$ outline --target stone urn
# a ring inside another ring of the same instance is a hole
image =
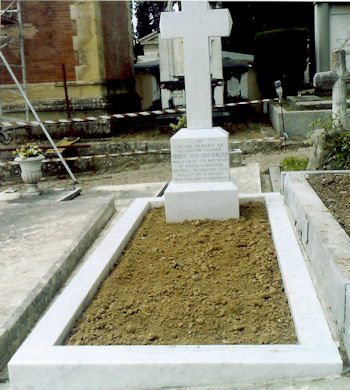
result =
[[[23,182],[27,184],[27,189],[24,195],[39,195],[40,191],[38,187],[38,183],[42,176],[41,165],[42,160],[45,158],[43,155],[38,155],[40,156],[23,158],[18,157],[14,159],[19,163],[21,170],[21,175]]]

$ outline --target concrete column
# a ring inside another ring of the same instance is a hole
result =
[[[160,34],[158,34],[159,59],[160,77],[160,82],[164,81],[168,81],[172,79],[171,76],[174,76],[174,65],[172,61],[173,55],[173,40],[161,39]],[[171,92],[165,89],[161,89],[161,103],[163,109],[169,108],[169,100],[171,96]]]
[[[210,37],[210,69],[212,76],[212,78],[217,79],[223,79],[222,55],[222,50],[221,37]],[[214,96],[215,104],[220,105],[224,104],[223,99],[224,86],[217,86],[214,90]]]
[[[330,70],[330,24],[329,7],[329,3],[314,3],[315,27],[315,43],[316,65],[316,72],[321,72]]]

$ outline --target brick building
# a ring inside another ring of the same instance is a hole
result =
[[[138,100],[134,90],[134,81],[133,58],[131,36],[130,3],[126,1],[21,1],[21,9],[28,96],[38,107],[41,103],[59,107],[64,105],[64,94],[62,70],[62,64],[65,64],[68,84],[68,92],[73,106],[85,110],[92,108],[99,112],[104,111],[122,112],[138,109]],[[18,63],[20,52],[15,46],[11,44],[2,51],[9,63]],[[7,71],[1,66],[0,81],[2,85],[13,83]],[[2,24],[2,34],[11,34],[16,27],[9,22]],[[14,102],[14,96],[2,90],[2,104]],[[2,1],[2,10],[6,7],[9,1]],[[17,69],[16,73],[20,77]]]

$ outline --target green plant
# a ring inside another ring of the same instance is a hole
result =
[[[322,167],[330,169],[350,169],[350,132],[343,128],[339,120],[338,120],[331,117],[326,120],[316,119],[308,126],[314,128],[312,129],[320,128],[324,129],[324,142],[322,146],[322,151],[323,155],[322,160]]]
[[[284,171],[302,171],[306,170],[309,162],[309,158],[301,158],[293,156],[289,156],[291,157],[286,158],[281,161],[281,170]]]
[[[312,132],[316,129],[325,129],[326,132],[328,132],[333,129],[333,121],[332,116],[331,116],[326,119],[321,119],[319,118],[312,121],[308,126],[308,127],[312,129],[311,132],[307,134],[308,138]]]
[[[329,132],[326,136],[325,145],[325,150],[329,156],[325,162],[330,168],[341,169],[350,169],[350,133],[342,128],[341,130]]]
[[[182,128],[188,127],[187,126],[187,119],[186,114],[183,114],[182,116],[178,118],[178,123],[176,124],[171,123],[170,126],[172,128],[173,132],[174,133]]]
[[[20,157],[18,158],[25,159],[31,157],[37,157],[43,154],[42,149],[40,149],[38,145],[30,144],[32,143],[28,143],[24,145],[23,145],[15,151],[13,153],[14,155]]]

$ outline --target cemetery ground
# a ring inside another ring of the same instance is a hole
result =
[[[143,163],[133,158],[117,167],[77,174],[82,193],[87,195],[95,186],[168,182],[171,178],[171,168],[170,161],[163,161]],[[300,140],[290,141],[287,147],[282,146],[277,149],[260,151],[257,149],[255,153],[243,153],[243,164],[259,163],[262,192],[270,192],[272,189],[268,171],[269,166],[278,166],[283,159],[290,156],[303,157],[309,157],[311,152],[310,147],[301,146]],[[262,285],[273,284],[266,291],[265,296],[261,296],[261,290],[236,290],[246,293],[248,297],[246,301],[251,301],[254,313],[261,313],[261,309],[266,309],[266,302],[272,305],[271,316],[280,315],[282,310],[285,315],[284,320],[287,325],[290,321],[289,313],[283,305],[284,295],[280,293],[281,289],[279,272],[276,273],[274,282],[261,280],[256,281]],[[281,383],[263,385],[251,388],[262,389],[282,389],[289,384],[294,389],[301,389],[305,387],[312,389],[347,389],[346,377],[335,380],[327,379],[315,382],[306,380],[296,381],[285,381],[281,386]],[[247,330],[252,330],[250,337],[256,337],[256,330],[262,327],[261,318],[251,315],[251,324],[246,323],[242,324],[237,318],[229,325],[235,336],[243,336],[241,342],[246,343]],[[248,139],[261,138],[262,134],[258,124],[232,124],[233,133],[230,139]],[[333,189],[336,183],[337,193],[328,193],[324,196],[330,201],[331,209],[337,194],[344,197],[344,191],[348,191],[348,181],[335,179],[331,180],[321,178],[319,186],[324,189]],[[287,326],[265,334],[259,333],[261,343],[270,341],[274,343],[284,336],[283,343],[293,343],[293,330]],[[54,177],[46,177],[40,182],[39,186],[43,191],[66,187],[71,181],[67,175]],[[149,136],[154,141],[167,139],[170,137],[158,132],[144,133],[138,131],[123,135],[123,141],[147,140]],[[205,314],[199,311],[189,324],[194,331],[208,324]],[[225,302],[224,291],[217,293],[211,302],[203,307],[213,305],[220,306],[225,312],[229,304]],[[162,337],[154,330],[146,329],[142,337],[150,344],[159,342]],[[1,182],[0,191],[10,188],[20,190],[24,189],[23,184],[15,181]],[[137,324],[126,323],[126,343],[135,336]],[[186,270],[192,283],[198,283],[195,271],[190,268]],[[173,331],[171,336],[175,342],[181,336],[180,332]],[[133,302],[128,308],[129,302],[125,297],[126,312],[133,309]],[[220,321],[226,318],[224,313],[224,317],[218,317],[214,325],[221,326]],[[349,214],[350,209],[346,208],[341,214]],[[249,242],[257,239],[254,235],[249,237]],[[186,247],[194,245],[189,238]],[[228,343],[240,342],[236,340],[227,340]],[[150,306],[151,302],[144,302],[145,307]],[[240,282],[228,280],[232,285]],[[233,385],[228,389],[240,389]],[[181,329],[177,320],[176,329]],[[198,304],[194,295],[194,305]],[[281,301],[281,306],[277,303],[276,299]],[[278,312],[272,309],[278,306]],[[271,337],[278,337],[272,341]],[[265,122],[259,125],[266,126]],[[282,335],[277,332],[282,330]],[[176,271],[176,267],[172,269]]]
[[[276,134],[266,116],[248,107],[234,108],[230,113],[230,120],[219,125],[229,132],[229,140],[238,143],[236,147],[240,147],[242,151],[242,164],[258,163],[261,177],[262,192],[268,192],[272,190],[268,170],[269,166],[279,166],[283,159],[292,156],[303,158],[309,157],[312,149],[299,137],[293,137],[284,148],[277,139],[272,142],[255,142],[267,137],[276,137]],[[95,186],[171,181],[171,169],[170,156],[161,159],[155,154],[153,163],[151,156],[144,162],[144,156],[132,157],[125,159],[116,158],[117,163],[110,167],[108,163],[101,162],[97,168],[86,172],[82,170],[74,172],[77,177],[83,193]],[[145,142],[149,143],[148,147],[152,150],[154,144],[158,148],[170,148],[169,140],[173,133],[169,126],[169,119],[161,122],[146,118],[138,118],[118,121],[117,136],[100,139],[82,138],[78,143],[85,144],[99,144],[99,151],[95,154],[101,154],[101,149],[106,151],[104,144],[128,145],[124,151],[129,151]],[[62,174],[55,176],[54,172],[44,177],[39,184],[41,189],[63,188],[70,184],[71,180],[64,170]],[[18,173],[17,177],[11,177],[11,181],[0,177],[0,191],[10,187],[19,190],[25,188]],[[12,141],[8,147],[17,147],[26,140],[22,138]],[[91,155],[95,149],[93,148],[81,149],[80,153]],[[31,140],[41,145],[49,145],[43,138]],[[171,123],[176,123],[177,119],[173,119]],[[23,130],[22,135],[27,135]]]

